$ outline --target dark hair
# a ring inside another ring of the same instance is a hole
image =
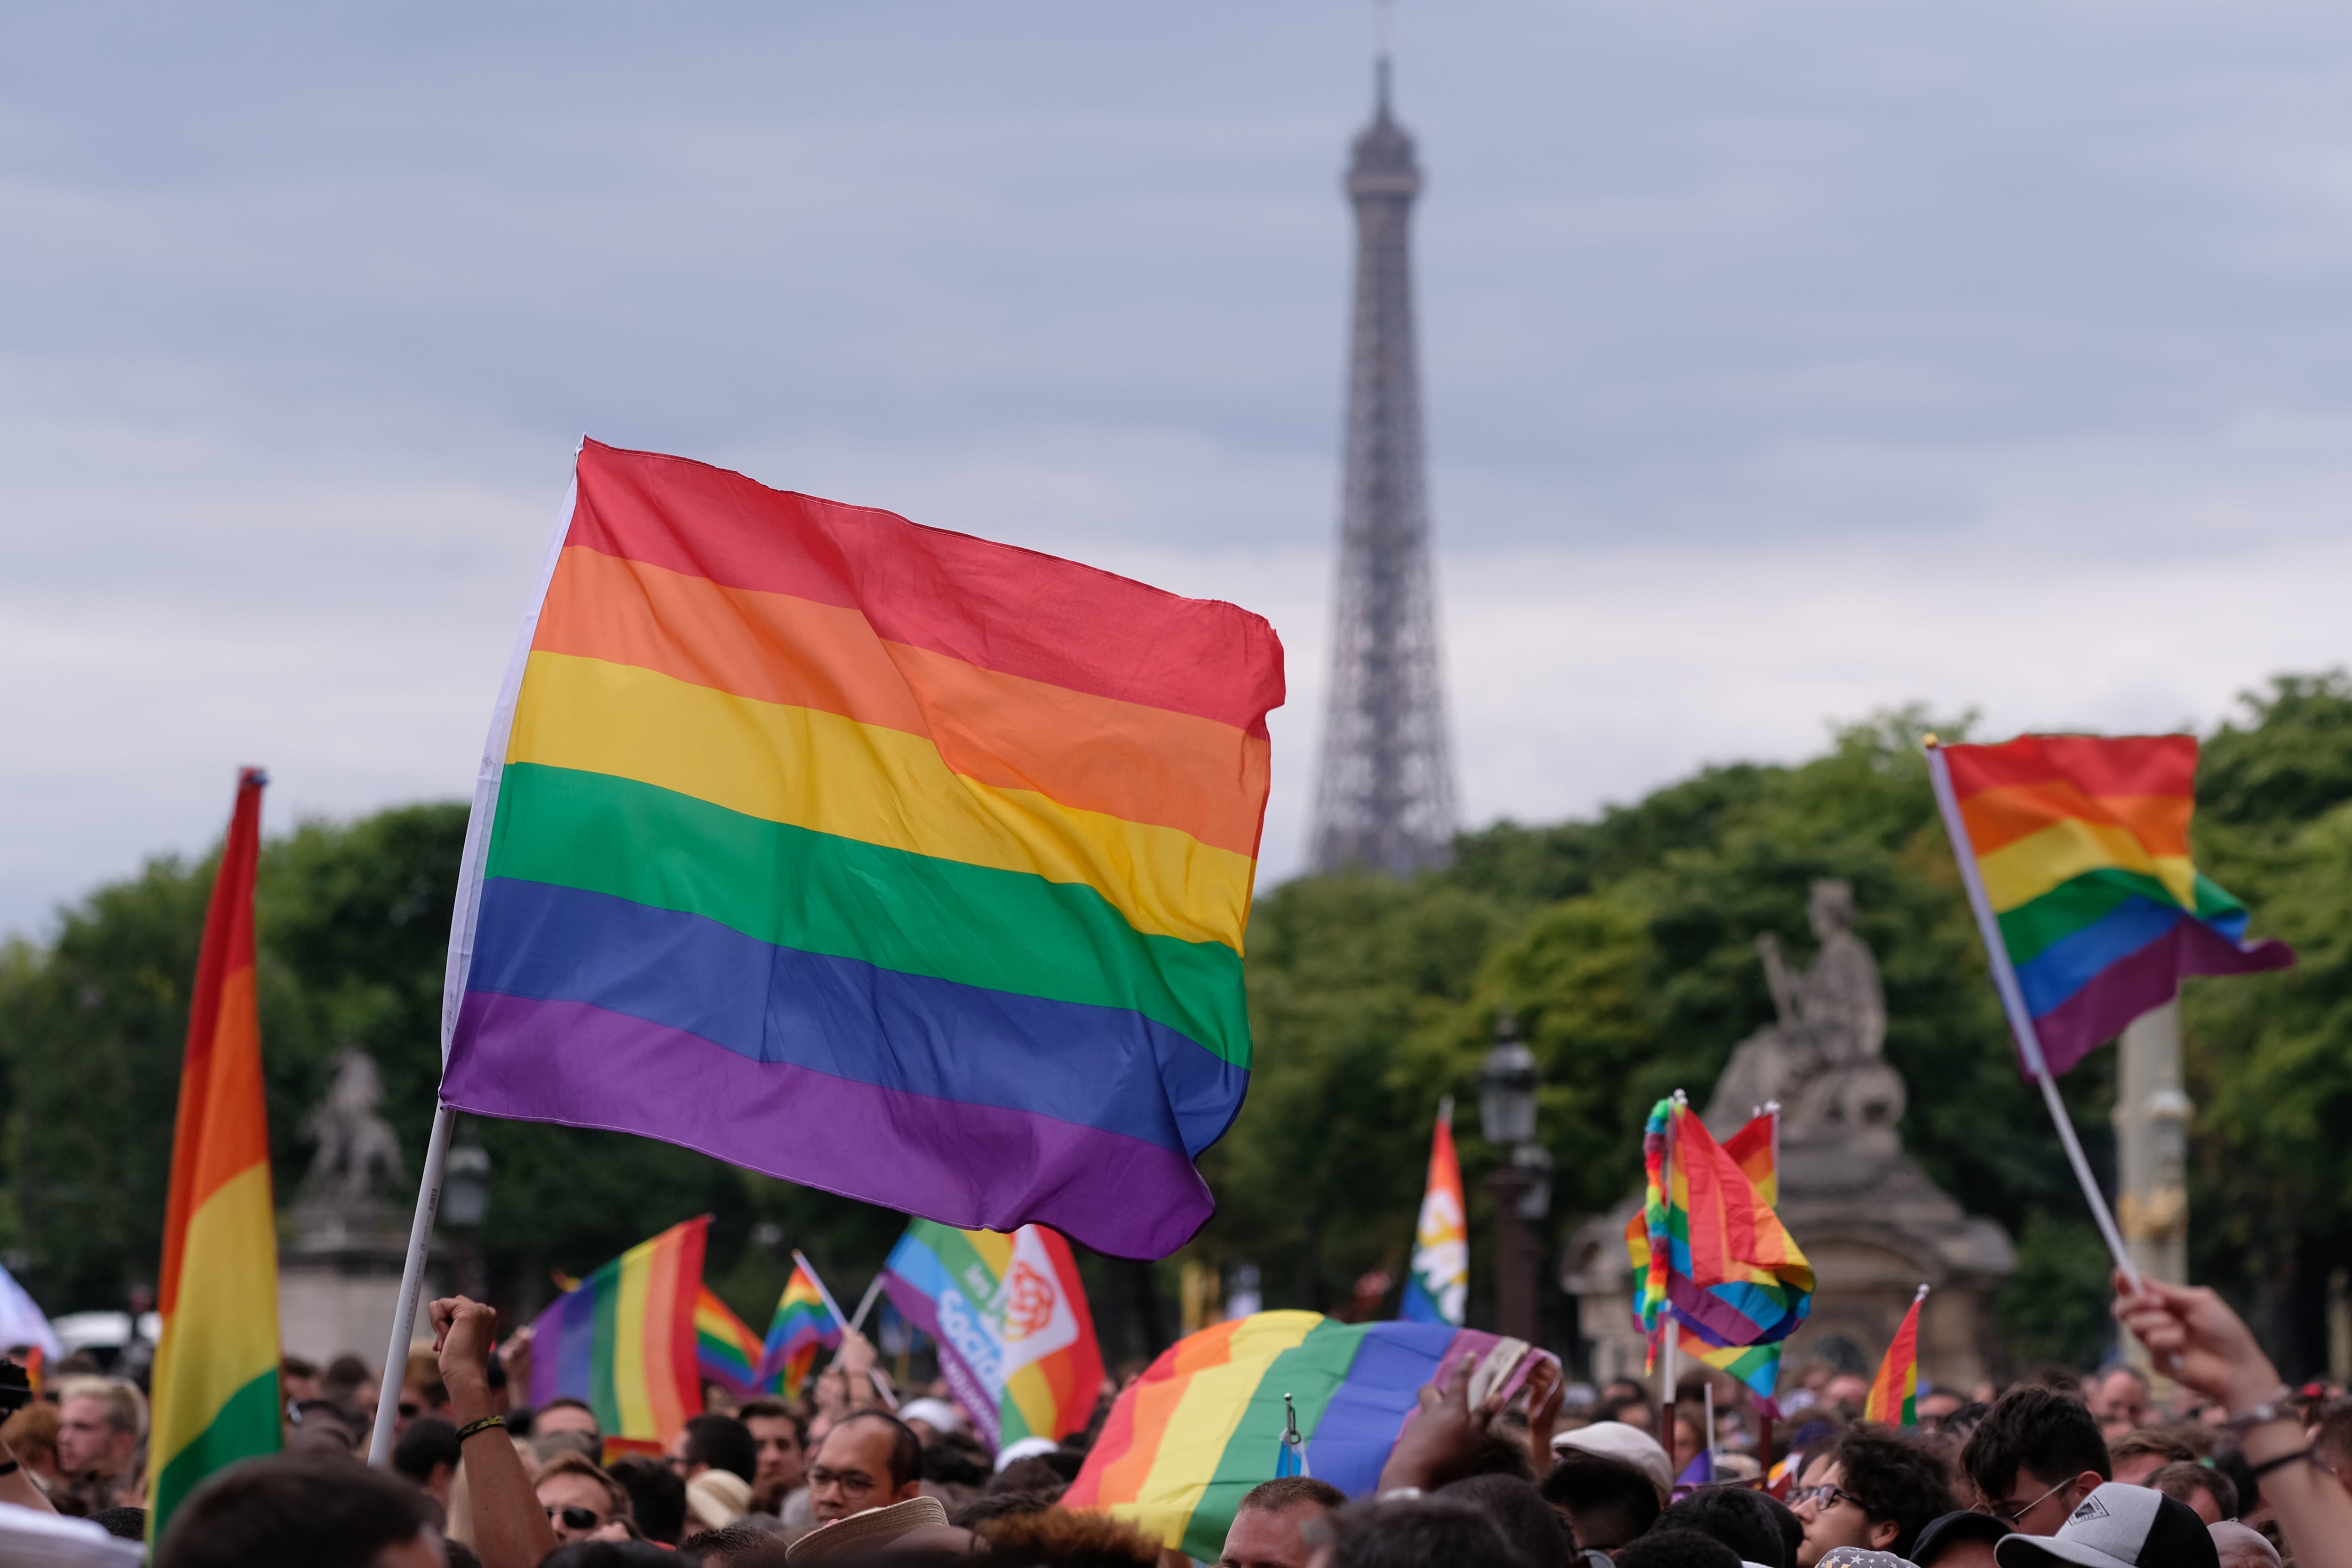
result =
[[[577,1408],[589,1414],[597,1425],[597,1428],[601,1433],[601,1418],[589,1402],[577,1397],[567,1396],[560,1396],[550,1399],[531,1412],[533,1418],[545,1412],[560,1408]]]
[[[647,1541],[675,1546],[685,1530],[688,1510],[686,1481],[665,1462],[646,1455],[628,1455],[616,1458],[606,1472],[629,1494],[631,1514]]]
[[[176,1509],[154,1557],[155,1568],[249,1568],[257,1563],[303,1563],[308,1568],[368,1568],[386,1548],[408,1542],[435,1521],[431,1500],[407,1483],[341,1458],[281,1458],[248,1461],[222,1471],[194,1490]]]
[[[1244,1496],[1234,1511],[1250,1510],[1279,1513],[1302,1504],[1311,1504],[1327,1511],[1346,1506],[1347,1495],[1330,1482],[1302,1475],[1281,1477],[1258,1484]]]
[[[1703,1486],[1666,1509],[1658,1518],[1656,1529],[1691,1529],[1717,1539],[1731,1548],[1741,1559],[1772,1568],[1792,1568],[1780,1522],[1763,1494],[1740,1485]]]
[[[2198,1455],[2186,1442],[2168,1430],[2155,1427],[2141,1427],[2127,1430],[2108,1442],[2108,1451],[2111,1466],[2125,1459],[2159,1455],[2168,1463],[2195,1462]]]
[[[988,1546],[988,1560],[1015,1568],[1150,1568],[1160,1560],[1159,1542],[1145,1537],[1133,1524],[1095,1511],[1055,1510],[1000,1516],[974,1531]],[[930,1559],[940,1563],[962,1562],[962,1554]],[[903,1550],[889,1561],[902,1563],[911,1560]]]
[[[445,1538],[442,1543],[448,1568],[483,1568],[480,1559],[470,1545],[459,1541]]]
[[[562,1546],[541,1560],[539,1568],[668,1568],[674,1562],[674,1555],[647,1542],[626,1541],[623,1542],[580,1542]]]
[[[2111,1480],[2113,1469],[2097,1424],[2082,1403],[2045,1388],[2026,1385],[2005,1393],[1969,1436],[1961,1456],[1961,1466],[1980,1493],[1996,1503],[2009,1496],[2021,1469],[2042,1479],[2044,1486],[2068,1480],[2087,1470]]]
[[[730,1564],[747,1563],[772,1556],[776,1563],[783,1562],[783,1539],[771,1531],[740,1522],[719,1529],[700,1531],[679,1543],[677,1558],[699,1564],[713,1554],[723,1554]]]
[[[1013,1462],[994,1473],[982,1490],[987,1494],[1010,1492],[1033,1493],[1056,1501],[1067,1488],[1069,1479],[1042,1456],[1033,1456]]]
[[[454,1425],[439,1417],[422,1416],[413,1420],[394,1443],[392,1457],[393,1469],[403,1477],[420,1484],[429,1479],[436,1465],[446,1464],[455,1471],[463,1454]]]
[[[746,1402],[739,1406],[735,1413],[737,1418],[746,1423],[754,1418],[782,1419],[792,1423],[797,1442],[806,1446],[808,1420],[803,1413],[780,1400],[761,1398]]]
[[[971,1529],[992,1520],[1046,1511],[1054,1506],[1054,1499],[1042,1493],[1018,1490],[986,1491],[950,1511],[950,1523],[960,1528]]]
[[[2260,1482],[2238,1444],[2231,1441],[2217,1443],[2210,1456],[2211,1468],[2230,1479],[2234,1486],[2237,1509],[2240,1513],[2254,1513],[2263,1507]]]
[[[1921,1529],[1928,1522],[1959,1506],[1952,1493],[1947,1460],[1921,1441],[1900,1435],[1899,1430],[1864,1426],[1848,1431],[1831,1455],[1841,1470],[1840,1489],[1857,1501],[1873,1521],[1895,1521],[1898,1533],[1885,1550],[1906,1558]]]
[[[118,1506],[99,1511],[89,1516],[90,1521],[114,1537],[144,1542],[147,1514],[142,1507]]]
[[[940,1440],[925,1447],[923,1461],[923,1478],[928,1482],[967,1486],[976,1490],[986,1484],[992,1472],[982,1453],[954,1442]]]
[[[1686,1528],[1651,1531],[1615,1552],[1616,1568],[1739,1568],[1741,1560],[1735,1550],[1710,1534]]]
[[[281,1356],[280,1370],[281,1377],[318,1378],[320,1375],[317,1364],[304,1358],[289,1354]]]
[[[1578,1550],[1571,1531],[1560,1514],[1548,1504],[1531,1482],[1516,1477],[1492,1473],[1477,1475],[1450,1483],[1438,1490],[1439,1499],[1465,1501],[1485,1512],[1497,1526],[1526,1568],[1574,1568]]]
[[[1646,1532],[1660,1516],[1661,1503],[1649,1475],[1625,1461],[1570,1449],[1538,1486],[1544,1500],[1568,1511],[1580,1548],[1614,1550]]]
[[[879,1423],[888,1427],[892,1435],[892,1448],[889,1462],[891,1473],[891,1490],[895,1491],[923,1478],[923,1450],[919,1437],[907,1424],[888,1413],[877,1409],[865,1408],[853,1411],[837,1421],[828,1431],[827,1438],[860,1422]]]
[[[2237,1487],[2229,1476],[2217,1469],[2190,1461],[2168,1464],[2151,1474],[2142,1484],[2187,1505],[2195,1490],[2205,1490],[2213,1499],[2221,1521],[2236,1520],[2240,1512]]]
[[[1511,1547],[1496,1521],[1466,1503],[1433,1498],[1358,1502],[1324,1517],[1336,1542],[1329,1560],[1330,1568],[1421,1568],[1441,1563],[1450,1568],[1519,1568]]]
[[[1535,1477],[1524,1438],[1516,1440],[1502,1431],[1490,1430],[1450,1479],[1492,1475],[1507,1477],[1533,1483]]]
[[[1781,1561],[1791,1568],[1797,1563],[1804,1535],[1803,1524],[1785,1501],[1768,1493],[1759,1493],[1775,1521],[1783,1547]]]
[[[683,1456],[688,1464],[701,1464],[730,1472],[749,1482],[755,1479],[758,1462],[757,1445],[747,1426],[734,1416],[706,1413],[689,1417],[683,1426],[685,1439]]]

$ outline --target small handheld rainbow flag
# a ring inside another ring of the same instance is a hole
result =
[[[1916,1345],[1919,1312],[1929,1289],[1922,1283],[1889,1345],[1869,1391],[1863,1417],[1868,1421],[1915,1427],[1918,1423],[1916,1402],[1919,1379]]]
[[[758,1373],[762,1358],[762,1343],[707,1285],[698,1296],[695,1312],[698,1370],[704,1380],[716,1384],[739,1402],[754,1397],[759,1392]]]
[[[1775,1341],[1749,1345],[1716,1345],[1678,1322],[1676,1326],[1678,1351],[1748,1385],[1764,1415],[1777,1419],[1780,1414],[1776,1397],[1784,1342]],[[1760,1200],[1769,1205],[1777,1203],[1778,1103],[1769,1103],[1720,1146],[1748,1176]],[[1629,1219],[1623,1235],[1632,1266],[1636,1325],[1650,1336],[1650,1370],[1655,1370],[1658,1338],[1642,1323],[1640,1305],[1644,1291],[1651,1256],[1644,1211],[1637,1210]]]
[[[1696,1113],[1679,1096],[1657,1102],[1645,1130],[1644,1149],[1648,1176],[1643,1215],[1648,1253],[1637,1310],[1645,1333],[1655,1335],[1668,1318],[1679,1322],[1713,1346],[1748,1346],[1784,1340],[1802,1322],[1810,1309],[1814,1270],[1741,1166],[1712,1137]]]
[[[2173,999],[2183,976],[2233,974],[2290,966],[2295,956],[2283,942],[2244,940],[2250,915],[2242,904],[2197,871],[2189,853],[2199,743],[2187,735],[2112,737],[2027,735],[1997,746],[1929,746],[1929,764],[1947,828],[1980,924],[2026,1074],[2063,1073],[2139,1016]]]
[[[761,1356],[756,1382],[762,1389],[780,1392],[788,1400],[799,1399],[819,1349],[836,1349],[842,1342],[842,1327],[835,1319],[819,1287],[805,1267],[796,1261],[772,1318]]]
[[[1452,1098],[1442,1101],[1433,1139],[1424,1198],[1419,1214],[1411,1270],[1398,1315],[1405,1321],[1463,1324],[1467,1290],[1467,1238],[1462,1176],[1451,1129]]]
[[[588,1403],[608,1439],[667,1443],[703,1405],[698,1373],[697,1309],[702,1291],[702,1270],[709,1215],[670,1228],[596,1270],[543,1312],[535,1323],[530,1397],[535,1407],[562,1396]]]
[[[955,1228],[919,1218],[911,1223],[885,1262],[882,1287],[900,1312],[937,1343],[942,1372],[982,1437],[998,1449],[1024,1437],[1062,1437],[1085,1427],[1093,1415],[1102,1381],[1102,1361],[1087,1301],[1068,1241],[1047,1227],[1028,1225],[1011,1234]]]

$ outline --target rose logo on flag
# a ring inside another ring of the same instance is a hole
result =
[[[1050,1327],[1055,1314],[1056,1299],[1052,1283],[1024,1260],[1016,1258],[1007,1280],[1003,1336],[1008,1343],[1025,1339]]]

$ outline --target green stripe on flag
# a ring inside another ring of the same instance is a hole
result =
[[[1366,1337],[1366,1327],[1326,1321],[1316,1325],[1298,1344],[1280,1354],[1265,1373],[1227,1443],[1206,1490],[1189,1520],[1182,1550],[1200,1562],[1215,1563],[1222,1552],[1224,1535],[1242,1498],[1250,1489],[1275,1477],[1279,1444],[1286,1428],[1285,1393],[1292,1394],[1301,1436],[1310,1442],[1332,1396],[1342,1385]]]
[[[234,1392],[206,1427],[165,1463],[150,1488],[149,1542],[159,1542],[173,1512],[194,1488],[216,1471],[241,1459],[277,1453],[282,1446],[282,1406],[278,1368],[273,1367]]]

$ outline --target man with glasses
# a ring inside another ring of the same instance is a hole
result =
[[[1955,1507],[1944,1460],[1919,1442],[1885,1428],[1860,1427],[1848,1431],[1827,1453],[1811,1462],[1789,1504],[1804,1531],[1796,1559],[1797,1568],[1813,1568],[1832,1549],[1848,1547],[1907,1556],[1923,1526]]]
[[[541,1468],[535,1481],[535,1494],[560,1543],[625,1538],[625,1531],[608,1531],[607,1526],[628,1511],[627,1492],[600,1467],[582,1454],[561,1452]]]
[[[860,1409],[845,1416],[827,1431],[807,1471],[814,1519],[819,1526],[872,1509],[900,1502],[918,1496],[921,1474],[922,1448],[913,1431],[896,1417],[877,1409]]]
[[[2089,1493],[2112,1478],[2111,1459],[2098,1423],[2084,1405],[2047,1389],[2030,1385],[2013,1389],[2000,1400],[1973,1432],[1961,1454],[1961,1465],[1979,1495],[1975,1507],[2007,1524],[2018,1534],[2053,1536]]]

